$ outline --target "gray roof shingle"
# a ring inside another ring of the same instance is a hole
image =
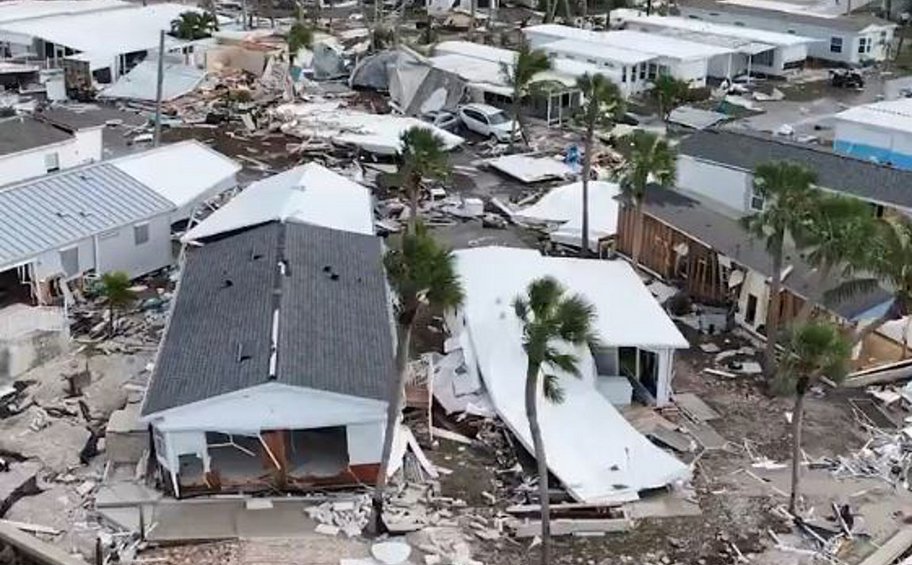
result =
[[[110,164],[97,163],[0,189],[0,267],[32,258],[39,253],[66,245],[96,234],[142,221],[174,210],[174,205],[157,193]]]
[[[0,156],[6,155],[68,140],[72,138],[71,134],[46,123],[27,117],[15,116],[6,118],[0,118]]]
[[[700,201],[677,192],[652,186],[647,192],[647,198],[644,209],[645,213],[706,244],[741,265],[768,276],[772,273],[772,258],[762,241],[754,240],[738,221],[703,205]],[[814,268],[805,262],[801,253],[792,248],[786,250],[783,264],[794,267],[783,282],[784,286],[796,294],[805,298],[813,294],[813,290],[822,285],[827,289],[835,288],[841,281],[838,275],[832,275],[829,280],[822,281]],[[850,299],[827,304],[830,310],[849,320],[870,309],[889,300],[890,295],[886,290],[879,288],[873,292],[855,296]]]
[[[678,148],[680,154],[751,171],[761,164],[769,161],[784,160],[803,164],[816,172],[819,186],[873,202],[912,209],[912,171],[906,171],[847,156],[837,154],[824,148],[795,143],[759,134],[726,130],[706,130],[697,132],[683,139]]]
[[[392,328],[379,238],[305,224],[269,223],[215,239],[189,252],[180,286],[142,412],[146,415],[271,382],[386,401],[388,385],[394,373]],[[270,381],[269,368],[273,312],[279,307],[279,329],[276,376]],[[284,258],[285,275],[278,275],[278,264]]]

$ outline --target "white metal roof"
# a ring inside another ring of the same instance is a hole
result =
[[[819,41],[818,39],[793,34],[763,30],[750,27],[729,25],[714,23],[701,20],[671,16],[644,15],[633,9],[623,10],[620,16],[626,22],[642,24],[650,26],[674,29],[692,32],[706,36],[717,36],[734,38],[776,46],[789,46],[813,43]],[[692,35],[688,38],[700,37],[697,35]]]
[[[443,41],[434,46],[434,55],[456,54],[492,62],[512,64],[516,56],[516,52],[512,50],[490,46],[480,44],[466,41]]]
[[[0,31],[39,38],[89,54],[94,57],[116,55],[158,48],[160,30],[170,30],[171,22],[184,12],[198,9],[189,5],[169,4],[155,4],[149,6],[89,12],[73,15],[60,15],[0,24]],[[178,41],[165,39],[168,45],[175,45]]]
[[[241,169],[240,165],[226,156],[195,140],[187,140],[114,160],[111,164],[153,190],[180,208],[214,195],[213,192],[218,192],[233,185],[235,176]]]
[[[448,53],[432,57],[428,60],[434,67],[458,76],[470,84],[494,92],[507,96],[512,95],[512,89],[508,85],[504,77],[501,64],[487,60],[479,59],[469,56]]]
[[[525,183],[532,183],[547,180],[568,178],[574,174],[575,170],[560,160],[550,157],[537,157],[527,154],[514,154],[498,157],[487,161],[488,165]]]
[[[835,115],[835,119],[850,122],[908,132],[912,132],[912,99],[901,98],[893,101],[886,101],[852,107]]]
[[[523,32],[527,35],[541,35],[557,39],[570,39],[590,44],[599,44],[592,53],[599,53],[604,46],[651,55],[683,60],[705,58],[731,53],[732,49],[704,44],[668,37],[662,37],[629,30],[598,32],[554,24],[543,24],[524,28]]]
[[[155,101],[157,93],[158,62],[157,57],[151,57],[142,61],[113,84],[100,92],[98,97],[136,100]],[[182,62],[171,61],[167,56],[163,66],[162,101],[169,101],[193,91],[205,78],[205,71],[192,65],[186,65]]]
[[[252,184],[184,235],[182,241],[192,241],[272,221],[286,221],[306,223],[351,232],[373,235],[373,215],[371,194],[368,189],[316,163],[309,163],[261,180]]]
[[[676,38],[629,30],[620,30],[618,31],[604,32],[602,36],[605,43],[621,47],[627,47],[639,51],[673,59],[683,60],[702,59],[732,53],[734,49],[704,44]]]
[[[549,43],[542,47],[543,51],[576,55],[583,58],[595,57],[612,60],[626,65],[637,64],[655,59],[654,55],[604,44],[593,45],[592,41],[573,39],[562,39]]]
[[[513,299],[524,292],[530,281],[547,275],[557,278],[572,293],[580,293],[596,307],[596,330],[605,346],[687,347],[687,342],[626,262],[544,257],[534,250],[499,247],[485,247],[455,251],[459,273],[465,289],[464,315],[466,331],[459,337],[468,363],[479,368],[487,391],[499,414],[527,448],[532,444],[523,402],[527,358],[522,347],[522,329],[512,307]],[[549,402],[539,397],[539,416],[550,469],[577,500],[588,502],[636,499],[639,490],[661,487],[688,476],[688,468],[639,434],[595,388],[595,362],[587,348],[571,349],[564,344],[564,349],[579,356],[581,378],[555,371],[565,395],[562,403]],[[497,265],[497,276],[492,276],[492,265]]]
[[[8,267],[30,260],[40,253],[62,247],[103,232],[135,223],[172,211],[175,207],[171,202],[109,163],[102,162],[62,172],[4,188],[0,192],[0,267]]]
[[[66,14],[70,15],[88,12],[130,7],[130,3],[119,0],[7,0],[0,3],[0,23],[46,17]]]

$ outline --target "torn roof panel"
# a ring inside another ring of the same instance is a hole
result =
[[[532,183],[548,180],[568,178],[575,174],[575,170],[560,160],[549,157],[536,157],[526,154],[516,154],[496,158],[488,161],[488,165],[525,183]]]
[[[519,211],[514,215],[515,219],[532,223],[560,224],[551,234],[552,240],[579,246],[582,233],[582,181],[570,184],[554,187],[535,203]],[[618,198],[621,193],[619,185],[615,183],[602,181],[590,181],[588,188],[589,230],[589,247],[595,249],[599,240],[616,235],[618,216]]]
[[[446,149],[451,150],[463,143],[464,139],[447,131],[415,118],[386,114],[371,114],[344,108],[340,102],[311,103],[283,104],[274,110],[275,116],[286,122],[282,127],[282,132],[307,138],[316,138],[338,143],[354,145],[370,152],[385,155],[394,155],[401,149],[401,134],[414,127],[430,130],[442,141]]]
[[[126,99],[152,101],[156,101],[158,66],[157,58],[142,61],[113,84],[99,93],[99,98]],[[198,87],[205,77],[205,71],[179,62],[171,61],[166,58],[163,67],[162,100],[169,101],[189,93]]]
[[[667,347],[686,347],[687,343],[629,265],[620,261],[598,261],[545,257],[532,250],[488,247],[456,251],[457,264],[466,292],[464,310],[466,331],[460,336],[462,344],[477,361],[487,390],[499,414],[528,450],[533,446],[523,403],[527,358],[522,347],[522,328],[510,305],[534,278],[552,274],[572,292],[579,292],[592,301],[597,311],[596,329],[605,346],[617,345]],[[639,490],[662,487],[689,476],[689,468],[654,445],[632,427],[596,389],[594,360],[586,348],[574,351],[580,360],[581,379],[565,374],[557,374],[565,394],[564,402],[559,404],[539,398],[539,415],[549,468],[577,500],[589,503],[636,499]],[[490,277],[491,265],[498,265],[498,277]]]
[[[227,203],[194,227],[182,237],[182,241],[200,240],[220,234],[272,221],[307,223],[357,233],[373,235],[372,197],[368,189],[316,163],[309,163],[253,183]]]

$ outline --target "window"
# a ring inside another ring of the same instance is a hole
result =
[[[595,59],[587,59],[587,62],[594,65],[597,65],[597,60]]]
[[[736,21],[735,20],[734,25],[740,27],[745,27],[745,26],[744,22]]]
[[[788,28],[787,33],[790,34],[794,35],[796,33],[795,30],[791,29],[789,29]]]
[[[79,258],[78,247],[71,247],[71,248],[60,250],[60,259],[62,270],[67,277],[71,277],[77,275],[79,272]]]
[[[842,53],[842,49],[843,41],[841,37],[830,37],[830,52],[835,53]]]
[[[863,54],[870,51],[870,43],[867,37],[860,37],[858,45],[858,53]]]
[[[656,77],[657,67],[654,63],[649,63],[648,68],[648,79],[653,81]]]
[[[133,226],[134,244],[137,246],[144,244],[148,242],[150,238],[149,229],[149,223],[138,224]]]
[[[49,153],[44,156],[46,172],[49,173],[57,171],[60,169],[59,164],[59,159],[58,155],[55,151],[54,153]]]
[[[622,83],[626,83],[627,81],[627,67],[623,65],[622,70],[622,74],[621,79]]]
[[[645,80],[647,71],[647,67],[646,63],[641,63],[639,66],[639,79],[641,80]]]
[[[772,67],[774,63],[774,50],[769,50],[757,54],[752,57],[751,60],[754,65]]]
[[[755,188],[752,192],[750,200],[750,206],[751,210],[756,211],[762,211],[763,209],[765,200],[762,194],[758,193]]]

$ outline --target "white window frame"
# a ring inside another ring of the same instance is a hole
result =
[[[838,36],[831,36],[830,39],[829,51],[832,53],[843,53],[843,38]]]

